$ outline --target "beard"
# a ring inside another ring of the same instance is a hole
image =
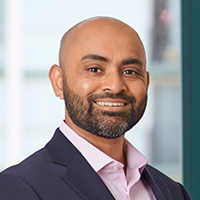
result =
[[[134,96],[129,97],[123,93],[114,94],[110,93],[93,94],[89,95],[87,99],[84,98],[70,89],[64,77],[63,78],[63,88],[64,98],[66,109],[70,118],[74,124],[83,129],[98,136],[108,138],[116,138],[122,136],[126,132],[132,128],[141,118],[145,110],[147,101],[147,95],[137,104]],[[129,103],[131,106],[130,110],[116,112],[106,111],[101,110],[94,106],[97,99],[103,99],[105,98],[118,99],[122,99]]]

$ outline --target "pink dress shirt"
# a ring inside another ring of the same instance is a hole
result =
[[[127,167],[126,176],[123,169],[124,165],[121,163],[113,159],[84,139],[77,134],[63,121],[60,127],[60,130],[81,153],[100,177],[112,194],[116,200],[154,200],[156,199],[148,183],[140,179],[142,171],[147,163],[146,159],[132,144],[125,140],[125,142],[127,149],[127,156],[126,154],[127,162]]]

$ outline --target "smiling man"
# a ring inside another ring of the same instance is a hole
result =
[[[129,199],[139,200],[190,199],[183,186],[177,183],[147,164],[147,159],[124,138],[126,132],[132,128],[141,118],[146,107],[149,82],[149,74],[146,70],[146,57],[143,45],[137,33],[130,26],[116,19],[104,17],[99,17],[82,21],[66,32],[62,39],[60,48],[59,65],[53,65],[50,70],[49,75],[56,96],[65,101],[65,119],[55,133],[51,141],[42,149],[21,163],[4,171],[0,175],[0,199],[7,200],[15,199],[20,200],[56,200],[79,200],[83,199],[94,200],[105,200],[115,199],[120,200]]]

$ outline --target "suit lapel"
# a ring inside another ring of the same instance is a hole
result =
[[[97,174],[82,155],[71,143],[60,131],[61,130],[57,129],[52,139],[46,146],[52,157],[53,162],[66,166],[66,170],[60,175],[61,179],[71,187],[84,199],[91,199],[100,200],[104,199],[109,200],[114,200],[114,198],[103,182]]]
[[[146,180],[150,186],[156,198],[156,199],[161,200],[172,200],[172,198],[168,188],[164,181],[158,176],[155,176],[155,174],[152,174],[151,170],[149,165],[147,165],[144,170],[142,174],[142,178]]]
[[[110,192],[100,178],[96,173],[90,166],[85,159],[81,154],[77,154],[76,156],[67,168],[65,172],[61,176],[63,180],[67,183],[75,190],[76,190],[83,199],[91,199],[100,200],[104,199],[109,200],[114,200],[114,199]]]

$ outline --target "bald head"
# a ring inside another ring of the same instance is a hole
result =
[[[146,66],[146,57],[144,47],[140,38],[136,31],[131,27],[123,22],[117,19],[108,17],[95,17],[93,18],[87,19],[77,24],[67,31],[62,38],[60,47],[59,58],[59,63],[61,67],[65,66],[66,59],[68,59],[67,55],[73,45],[74,45],[79,41],[85,42],[85,46],[87,47],[87,43],[88,39],[92,40],[96,40],[101,39],[106,41],[107,40],[109,44],[113,41],[115,43],[123,39],[132,40],[133,40],[138,49],[143,56],[145,61],[144,65]],[[106,37],[101,37],[104,36]]]
[[[79,132],[83,137],[88,133],[89,139],[92,133],[99,136],[111,138],[119,137],[136,124],[141,117],[145,109],[147,97],[147,93],[149,82],[149,75],[146,69],[146,58],[143,45],[136,31],[126,24],[116,19],[104,17],[99,17],[86,20],[76,25],[67,32],[62,38],[60,50],[60,66],[54,65],[50,71],[50,78],[56,95],[65,100],[66,109],[65,116],[65,122]],[[83,130],[86,131],[83,136]]]

